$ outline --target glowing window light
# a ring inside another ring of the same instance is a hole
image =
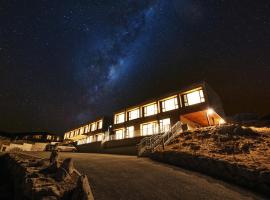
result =
[[[223,119],[220,119],[219,122],[219,124],[225,124],[227,122]]]
[[[92,123],[91,126],[91,131],[95,131],[96,129],[96,123]]]
[[[97,141],[102,141],[103,137],[103,134],[97,134],[96,137],[97,137]]]
[[[184,100],[185,106],[195,105],[196,104],[200,103],[205,102],[204,93],[203,95],[203,90],[201,89],[199,90],[185,94],[184,95]]]
[[[164,132],[169,130],[171,125],[170,118],[165,118],[167,119],[160,120],[160,131],[163,132]]]
[[[122,113],[116,114],[115,117],[115,124],[117,124],[125,122],[125,113],[124,112]]]
[[[127,127],[127,137],[129,138],[133,138],[134,136],[134,126],[129,126],[131,127]]]
[[[80,128],[79,132],[80,130],[79,134],[82,135],[84,132],[84,127]]]
[[[155,103],[148,105],[144,107],[144,116],[149,116],[157,114],[157,104]]]
[[[125,138],[124,137],[124,129],[119,129],[115,131],[116,138],[117,140]]]
[[[141,135],[144,136],[150,135],[154,134],[158,132],[158,127],[157,122],[153,122],[149,123],[143,124],[141,126]]]
[[[140,117],[140,112],[139,108],[132,110],[128,112],[128,119],[131,120],[136,119]]]
[[[162,103],[162,111],[164,112],[176,109],[179,107],[178,104],[177,97],[175,97],[162,101],[161,105]]]
[[[102,129],[103,123],[103,121],[101,120],[97,122],[98,126],[97,124],[98,129]]]
[[[207,114],[210,115],[214,114],[214,110],[211,108],[210,107],[207,111]]]

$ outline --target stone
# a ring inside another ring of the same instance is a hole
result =
[[[81,175],[77,182],[77,185],[72,194],[71,200],[78,200],[76,199],[85,200],[94,200],[94,199],[89,183],[88,179],[86,175]]]
[[[68,158],[64,160],[61,166],[63,168],[70,174],[72,174],[75,169],[74,167],[73,160],[72,158]]]
[[[59,157],[58,152],[55,150],[53,150],[50,156],[50,163],[54,163],[54,162],[58,161]]]
[[[64,181],[69,178],[70,178],[70,176],[66,170],[64,168],[60,167],[60,169],[59,167],[55,175],[55,179],[58,181]]]

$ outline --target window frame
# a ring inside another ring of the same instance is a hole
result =
[[[158,103],[157,102],[153,102],[149,104],[143,106],[143,116],[145,117],[152,116],[158,114]],[[147,114],[147,109],[145,108],[152,106],[155,105],[154,112],[154,114]]]

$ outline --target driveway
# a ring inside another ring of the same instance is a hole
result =
[[[134,156],[128,156],[101,154],[82,153],[60,153],[60,158],[63,159],[69,157],[74,158],[75,166],[81,173],[87,174],[92,190],[94,196],[96,200],[141,200],[145,199],[150,200],[183,199],[192,199],[196,200],[203,199],[208,200],[213,199],[220,200],[261,199],[261,198],[250,192],[240,188],[203,175],[176,167],[156,162],[146,158],[138,158]],[[45,152],[32,152],[30,153],[40,157],[47,158],[49,157],[49,153]]]

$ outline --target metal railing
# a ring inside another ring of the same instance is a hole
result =
[[[174,138],[182,132],[182,129],[181,122],[179,121],[166,131],[162,133],[158,134],[143,138],[139,144],[138,147],[138,156],[142,156],[145,152],[152,152],[154,151],[161,146],[163,146],[164,149],[164,146],[169,144]]]

